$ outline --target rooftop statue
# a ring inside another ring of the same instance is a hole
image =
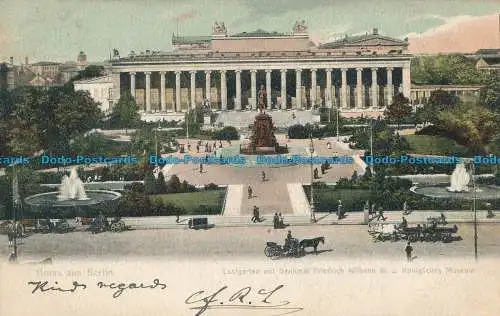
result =
[[[306,24],[305,20],[301,20],[303,21],[296,21],[293,29],[294,33],[302,33],[306,32],[308,28]]]
[[[224,22],[219,22],[215,21],[212,29],[212,33],[216,34],[227,33],[227,30],[225,25]]]

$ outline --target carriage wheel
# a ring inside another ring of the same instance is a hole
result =
[[[64,233],[65,233],[69,232],[69,228],[70,228],[68,223],[64,222],[65,223],[61,223],[59,228],[59,232]]]
[[[111,224],[111,227],[110,228],[112,232],[121,232],[122,229],[120,223],[118,222]]]
[[[272,257],[272,252],[270,247],[266,246],[264,250],[264,255],[265,253],[266,257]]]

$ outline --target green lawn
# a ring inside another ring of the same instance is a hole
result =
[[[350,211],[362,211],[367,199],[369,201],[370,194],[370,190],[366,189],[335,189],[332,185],[327,188],[319,189],[315,189],[314,194],[314,198],[315,210],[318,212],[326,212],[337,209],[338,200],[341,200],[345,210]],[[304,186],[304,188],[308,199],[310,201],[309,186]]]
[[[467,147],[457,144],[454,140],[444,137],[440,136],[420,135],[408,135],[404,138],[410,143],[410,152],[417,154],[444,155],[448,156],[453,155],[457,153],[463,155],[467,153]]]
[[[219,190],[204,190],[197,192],[186,193],[166,194],[152,195],[149,197],[153,200],[160,198],[165,204],[170,203],[182,208],[186,210],[188,214],[193,214],[198,212],[201,206],[205,206],[206,209],[217,210],[217,213],[223,212],[222,211],[226,189]]]

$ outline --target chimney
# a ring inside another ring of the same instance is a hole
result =
[[[10,64],[13,65],[14,63],[14,57],[11,56],[10,59]]]
[[[378,28],[373,28],[373,35],[379,35]]]
[[[29,65],[29,61],[27,55],[25,58],[25,65]]]

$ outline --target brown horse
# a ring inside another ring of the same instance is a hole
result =
[[[300,241],[299,246],[303,251],[305,248],[312,247],[314,248],[314,253],[318,254],[317,253],[317,248],[320,242],[324,245],[325,239],[324,237],[316,237],[318,238],[308,239],[304,239]]]

